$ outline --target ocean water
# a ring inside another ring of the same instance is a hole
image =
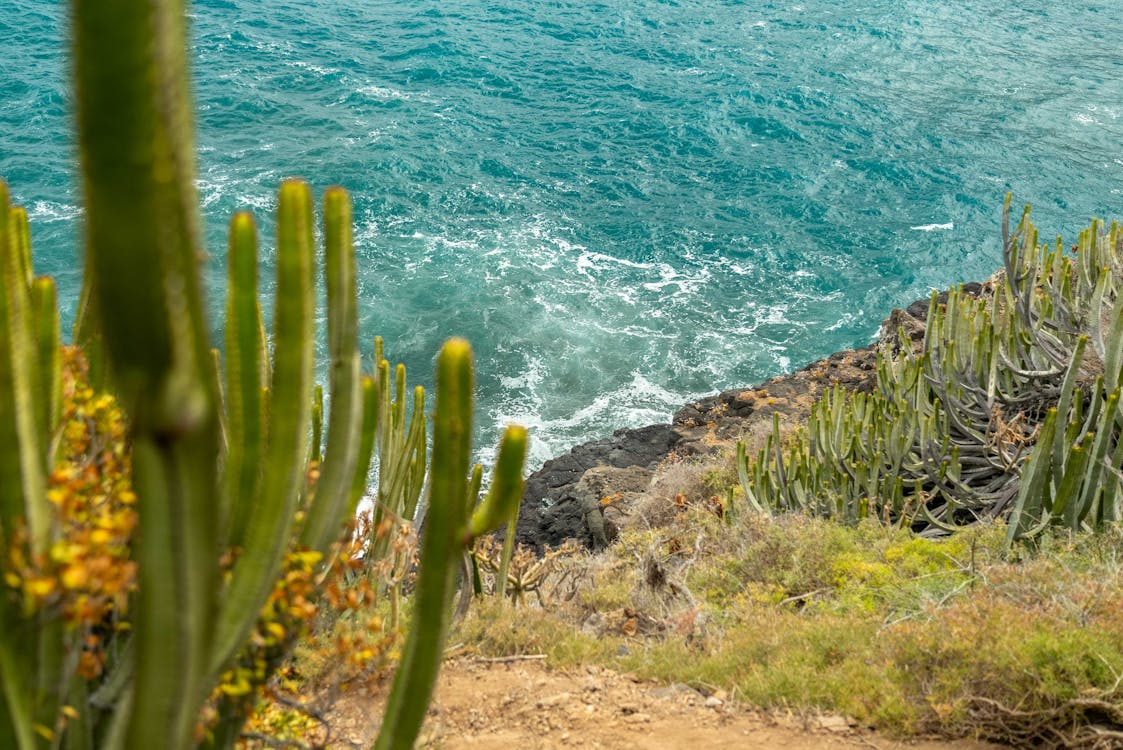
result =
[[[1005,192],[1033,205],[1044,234],[1072,235],[1092,217],[1123,217],[1123,17],[1117,2],[1062,0],[807,0],[797,3],[679,0],[517,2],[513,0],[198,0],[191,5],[199,185],[209,248],[210,307],[219,328],[225,221],[238,208],[254,209],[268,238],[276,185],[285,176],[306,176],[317,189],[341,183],[354,194],[364,340],[380,333],[417,382],[430,383],[433,354],[446,336],[466,335],[477,351],[481,442],[492,442],[500,425],[517,420],[533,430],[532,464],[619,427],[665,420],[683,401],[724,388],[752,384],[840,349],[867,343],[889,310],[955,282],[985,278],[999,263],[999,213]],[[0,5],[0,174],[32,215],[37,270],[58,278],[65,324],[71,320],[80,281],[80,222],[68,93],[65,4],[54,0],[4,0]]]

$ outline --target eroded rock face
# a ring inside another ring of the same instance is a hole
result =
[[[667,456],[679,439],[671,425],[662,424],[616,431],[612,437],[579,445],[566,454],[548,461],[527,480],[517,530],[517,542],[540,550],[545,545],[556,547],[568,539],[577,539],[592,547],[600,535],[591,531],[585,519],[593,502],[598,509],[602,499],[621,492],[635,492],[639,482],[645,489],[656,465]],[[591,468],[600,470],[591,473],[588,480],[582,482]],[[611,530],[605,527],[602,534],[606,540]]]
[[[876,362],[878,350],[895,351],[903,346],[916,346],[923,335],[929,300],[917,300],[905,310],[894,310],[882,325],[879,340],[865,348],[843,351],[753,387],[727,390],[681,407],[670,423],[617,431],[609,438],[589,442],[547,462],[527,480],[518,525],[517,542],[541,550],[544,544],[555,548],[567,539],[576,539],[597,550],[612,540],[616,532],[611,520],[605,521],[601,501],[616,494],[644,492],[661,461],[722,453],[741,439],[751,443],[772,429],[773,413],[779,413],[783,431],[803,423],[823,391],[837,384],[851,391],[870,392],[876,387]],[[988,293],[994,287],[993,279],[984,284],[964,284],[964,291],[975,296]],[[941,305],[948,300],[946,291],[936,299]],[[899,340],[902,332],[909,342]]]

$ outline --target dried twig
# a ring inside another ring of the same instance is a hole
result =
[[[521,661],[543,660],[546,659],[546,654],[525,654],[523,655],[514,655],[499,657],[478,657],[472,660],[481,663],[507,663]]]

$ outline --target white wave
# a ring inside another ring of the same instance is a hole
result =
[[[494,414],[494,428],[498,431],[508,424],[515,423],[527,428],[531,438],[527,465],[535,469],[547,460],[564,452],[583,439],[589,439],[600,433],[606,435],[615,429],[667,422],[676,408],[699,394],[674,392],[650,381],[637,371],[633,371],[631,381],[620,385],[608,392],[603,393],[568,416],[552,418],[543,417],[541,393],[531,398],[530,403],[521,399],[503,405]],[[474,458],[478,461],[492,457],[493,449],[478,452]]]
[[[954,229],[954,222],[947,222],[949,223],[936,224],[938,223],[914,226],[910,227],[913,231],[922,231],[929,232],[937,230],[950,230]]]
[[[325,67],[301,60],[284,60],[285,65],[312,72],[322,76],[332,75],[341,72],[338,68]]]
[[[361,94],[370,98],[387,101],[391,100],[408,101],[413,97],[408,93],[394,89],[371,84],[356,89],[356,93]]]
[[[576,265],[577,271],[591,277],[592,272],[605,270],[609,264],[621,265],[638,269],[648,269],[653,268],[655,264],[632,261],[592,251],[584,251],[577,260]]]
[[[508,390],[525,389],[534,393],[536,387],[543,382],[545,371],[545,364],[540,358],[532,357],[525,368],[514,376],[500,375],[499,380],[502,386]]]
[[[236,202],[240,210],[251,209],[261,212],[267,212],[274,208],[276,201],[273,193],[264,191],[255,193],[239,193],[236,197]]]
[[[681,274],[668,264],[664,263],[659,265],[660,281],[644,282],[641,286],[650,291],[662,292],[668,287],[677,287],[677,294],[689,294],[694,292],[709,281],[710,273],[705,267],[696,275],[692,276]]]
[[[858,309],[855,313],[847,312],[842,315],[837,322],[825,328],[826,331],[835,331],[839,330],[845,326],[853,323],[857,320],[861,320],[864,315],[863,309]],[[874,338],[877,338],[876,333]]]
[[[49,201],[37,200],[31,203],[27,210],[29,220],[33,223],[51,223],[65,221],[72,221],[83,214],[83,210],[80,206]]]

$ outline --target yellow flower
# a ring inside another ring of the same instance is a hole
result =
[[[73,590],[81,588],[85,586],[89,583],[89,573],[85,566],[80,563],[74,563],[65,567],[61,575],[61,579],[63,586],[67,589]]]
[[[221,692],[228,696],[234,697],[246,695],[252,691],[252,687],[243,670],[239,670],[232,682],[224,682],[220,687]]]
[[[50,595],[56,589],[56,581],[52,578],[40,576],[26,580],[24,586],[27,593],[38,599],[43,599]]]
[[[85,439],[87,431],[85,422],[77,420],[67,422],[64,432],[66,439],[71,442],[77,442]]]

